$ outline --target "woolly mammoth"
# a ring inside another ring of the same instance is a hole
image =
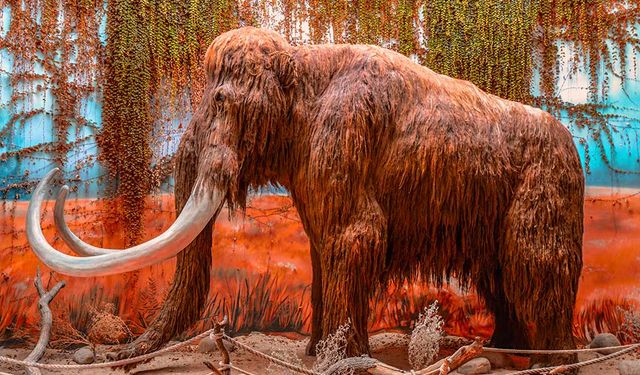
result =
[[[312,335],[309,348],[350,318],[353,330],[348,347],[349,354],[368,353],[367,324],[370,295],[389,281],[421,278],[438,285],[453,276],[464,285],[473,285],[495,315],[496,327],[492,345],[515,348],[574,348],[571,324],[582,260],[583,206],[584,179],[579,157],[569,131],[548,113],[484,93],[471,83],[440,75],[395,52],[374,46],[354,45],[291,46],[275,32],[245,27],[218,36],[209,48],[205,58],[207,81],[203,99],[181,140],[175,163],[175,201],[179,214],[173,225],[159,237],[125,250],[101,249],[82,242],[64,223],[63,207],[67,189],[63,187],[55,207],[56,226],[65,242],[83,258],[59,252],[46,242],[39,223],[41,205],[56,171],[51,172],[36,188],[28,210],[27,235],[35,253],[51,269],[73,276],[96,276],[127,272],[178,256],[177,269],[169,296],[151,328],[122,352],[122,356],[153,350],[197,320],[207,299],[212,251],[212,225],[225,202],[231,208],[244,207],[248,188],[277,183],[289,190],[311,244],[312,280]]]

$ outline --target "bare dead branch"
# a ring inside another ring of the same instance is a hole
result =
[[[422,370],[416,371],[416,375],[431,375],[446,374],[450,371],[454,370],[471,359],[475,358],[483,352],[483,346],[480,338],[476,338],[472,344],[460,348],[450,356],[435,363]]]
[[[41,318],[41,329],[39,339],[33,350],[24,360],[28,362],[38,362],[44,354],[50,339],[50,335],[52,323],[52,313],[49,307],[49,304],[61,289],[66,285],[64,281],[59,282],[47,292],[43,285],[39,268],[36,270],[36,278],[34,283],[40,297],[38,302]],[[39,375],[41,374],[40,370],[34,367],[27,367],[25,372],[29,375]]]
[[[230,356],[228,351],[224,344],[222,337],[222,328],[228,324],[228,319],[226,315],[221,322],[214,322],[214,332],[216,344],[218,349],[222,356],[222,364],[226,365],[230,364]],[[221,372],[221,374],[226,375],[230,375],[230,368],[227,366]]]
[[[217,375],[223,375],[221,371],[216,368],[214,364],[208,361],[204,361],[205,366],[211,370],[212,370],[212,374]]]

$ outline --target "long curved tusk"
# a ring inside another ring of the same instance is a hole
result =
[[[49,244],[43,234],[40,224],[40,215],[42,203],[47,193],[47,189],[50,182],[60,171],[56,168],[48,173],[37,186],[33,194],[27,211],[26,226],[27,237],[33,250],[40,260],[51,269],[64,274],[83,277],[100,276],[128,272],[161,262],[176,255],[192,242],[212,218],[217,216],[223,204],[225,192],[216,189],[211,193],[205,192],[199,194],[193,191],[178,218],[166,231],[159,236],[142,244],[126,249],[88,257],[74,257],[58,251]],[[85,248],[80,251],[86,252],[91,251]]]
[[[63,185],[56,200],[54,211],[54,219],[55,227],[65,243],[77,254],[83,256],[92,256],[112,253],[121,251],[122,250],[106,249],[96,247],[84,242],[71,231],[64,219],[64,208],[69,189],[68,185]]]

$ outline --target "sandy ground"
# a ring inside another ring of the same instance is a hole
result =
[[[130,374],[191,374],[200,375],[208,374],[212,372],[204,366],[203,361],[218,363],[220,357],[218,353],[204,354],[198,352],[197,345],[185,347],[182,351],[160,356],[131,370]],[[290,339],[282,336],[266,335],[258,332],[236,338],[240,341],[256,349],[269,354],[276,350],[294,354],[309,368],[313,366],[315,358],[303,355],[307,339]],[[407,337],[397,333],[379,333],[371,337],[372,356],[390,365],[403,369],[409,369],[407,354]],[[237,348],[231,353],[232,363],[255,374],[293,374],[282,369],[275,368],[267,362]],[[581,375],[618,375],[617,365],[620,360],[637,359],[638,355],[628,354],[614,360],[583,368],[580,372]],[[55,350],[48,350],[42,363],[76,364],[71,360],[73,351]],[[43,374],[94,374],[98,375],[115,374],[125,374],[125,370],[105,368],[96,370],[53,372],[43,370]],[[13,348],[0,348],[0,355],[21,359],[27,356],[31,349]],[[11,374],[25,374],[22,368],[0,364],[0,372],[7,372]],[[514,372],[516,368],[502,369],[493,370],[492,374],[508,374]],[[104,346],[98,348],[97,353],[99,362],[110,347]],[[581,361],[597,357],[597,354],[586,353],[579,355]],[[522,358],[514,358],[516,363],[521,366],[526,364],[526,360]],[[442,355],[446,355],[447,350],[443,350]]]

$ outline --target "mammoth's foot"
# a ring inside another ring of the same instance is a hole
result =
[[[319,337],[315,337],[312,335],[305,349],[305,355],[310,356],[316,356],[316,347],[320,339]]]
[[[166,340],[163,339],[163,335],[159,332],[153,329],[148,329],[133,342],[115,347],[115,351],[110,352],[106,354],[108,361],[114,361],[131,358],[152,352],[158,350],[165,344]],[[127,365],[122,368],[126,371],[128,371],[134,368],[139,364],[148,362],[149,360],[141,362]]]
[[[496,348],[521,349],[530,349],[526,335],[526,331],[522,329],[515,329],[510,327],[504,329],[496,330],[493,335],[488,346]]]
[[[502,301],[506,300],[506,297],[499,297],[502,299],[492,303],[497,306],[494,310],[495,320],[495,328],[489,346],[496,348],[523,349],[530,349],[529,338],[529,331],[525,323],[517,318],[513,308],[508,308],[504,306]]]
[[[530,362],[531,368],[536,368],[555,367],[572,364],[578,362],[577,354],[563,354],[559,355],[534,355],[530,358]],[[578,372],[577,368],[573,370],[566,370],[561,373],[563,374],[576,375]]]
[[[550,329],[539,331],[534,344],[534,349],[563,350],[569,350],[577,349],[570,328],[563,329],[556,327],[550,327]],[[535,354],[530,357],[529,364],[533,367],[535,366],[539,368],[544,367],[554,367],[572,364],[578,362],[578,357],[577,353],[571,353],[569,354],[561,353],[555,354]],[[565,371],[561,373],[573,374],[577,374],[577,371]],[[541,322],[536,325],[542,327],[544,326]]]
[[[305,355],[310,356],[316,356],[316,348],[319,342],[323,339],[322,328],[321,323],[322,323],[321,319],[314,319],[311,331],[311,335],[309,341],[306,346],[305,351]],[[317,311],[315,307],[313,312]],[[321,309],[321,304],[320,307]]]

